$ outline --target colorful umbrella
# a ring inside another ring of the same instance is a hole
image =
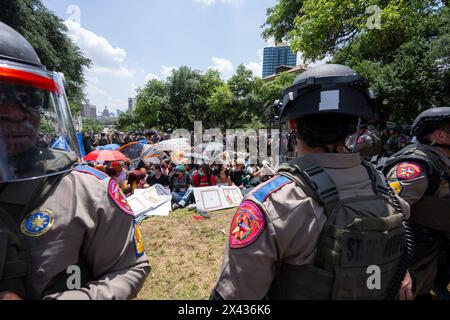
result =
[[[163,141],[156,144],[155,146],[158,150],[163,151],[178,151],[185,150],[183,151],[190,150],[191,148],[188,139],[179,138],[177,139],[172,139]]]
[[[83,158],[85,161],[102,162],[123,161],[129,161],[129,159],[124,155],[120,152],[116,150],[110,151],[112,150],[97,150],[90,153],[85,157]]]
[[[101,146],[94,148],[97,150],[112,150],[110,151],[116,150],[120,148],[120,145],[114,144],[108,144],[110,145]]]
[[[154,147],[154,146],[137,142],[132,142],[118,149],[121,152],[129,158],[133,160],[140,159],[147,157],[155,156],[160,157],[164,156],[163,152],[162,152]]]

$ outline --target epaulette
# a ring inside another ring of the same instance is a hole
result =
[[[270,180],[260,186],[254,191],[250,194],[259,202],[262,203],[273,193],[279,190],[286,185],[293,182],[294,181],[292,181],[286,177],[282,176],[276,176]]]
[[[83,173],[92,175],[96,177],[98,179],[102,181],[108,179],[109,177],[109,176],[102,172],[98,170],[87,165],[79,165],[73,169],[75,170],[75,171]]]

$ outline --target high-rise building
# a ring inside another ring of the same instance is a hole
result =
[[[130,112],[135,110],[136,106],[136,98],[130,98],[132,97],[128,98],[128,111]]]
[[[274,47],[270,47],[264,48],[263,69],[263,78],[273,75],[277,73],[277,68],[281,66],[295,67],[297,63],[297,54],[293,53],[289,46],[278,46]]]
[[[83,117],[86,119],[96,119],[97,115],[97,110],[96,106],[90,104],[88,100],[87,99],[86,104],[82,105],[82,111],[81,109],[82,114],[82,118]]]

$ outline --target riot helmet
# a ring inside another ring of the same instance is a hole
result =
[[[432,142],[427,140],[426,136],[438,130],[450,125],[450,107],[446,106],[442,107],[438,107],[429,109],[421,113],[415,120],[412,127],[411,132],[412,135],[417,137],[418,141],[425,144],[433,144]],[[450,149],[450,145],[440,145],[434,144],[434,145],[449,149]]]
[[[286,89],[279,103],[280,117],[282,135],[281,140],[281,152],[283,156],[283,149],[289,150],[288,141],[292,131],[288,127],[288,121],[297,120],[297,136],[312,147],[323,146],[336,142],[359,130],[365,121],[375,121],[375,108],[374,97],[369,88],[368,81],[350,68],[342,65],[332,64],[326,64],[312,68],[297,76],[292,86]]]
[[[26,180],[55,175],[71,170],[80,153],[71,116],[70,110],[64,87],[63,78],[61,74],[49,71],[42,65],[38,56],[29,42],[20,34],[0,21],[0,183]]]

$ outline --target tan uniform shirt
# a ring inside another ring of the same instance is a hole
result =
[[[407,201],[411,206],[415,203],[421,200],[428,188],[428,175],[424,169],[424,167],[419,167],[422,171],[413,174],[411,179],[398,176],[400,168],[410,165],[410,162],[403,162],[393,167],[389,172],[387,176],[388,181],[390,184],[400,197]],[[437,272],[438,256],[431,256],[411,268],[411,270],[416,272],[417,279],[420,279],[417,289],[417,294],[428,294],[432,288]],[[450,187],[448,182],[442,182],[434,197],[444,199],[450,199]],[[443,154],[438,148],[422,144],[418,144],[419,149],[430,150],[439,155],[441,160],[450,167],[450,159]],[[414,161],[412,164],[417,165]]]
[[[74,300],[97,299],[107,300],[116,299],[130,299],[135,297],[141,288],[150,269],[148,260],[145,254],[138,254],[135,247],[135,226],[133,217],[123,212],[113,201],[108,194],[108,184],[111,179],[100,180],[94,176],[89,174],[73,171],[62,179],[51,195],[40,207],[32,210],[51,212],[54,217],[54,222],[50,229],[40,236],[28,236],[23,234],[31,254],[31,270],[30,279],[33,299],[55,299]],[[83,288],[60,292],[47,296],[43,296],[45,289],[58,274],[66,271],[69,266],[78,264],[80,256],[91,269],[94,281],[87,283]],[[13,205],[26,203],[31,200],[31,195],[22,189],[20,183],[8,184],[0,193],[0,203]]]
[[[300,266],[313,263],[320,234],[326,221],[324,209],[314,200],[306,195],[304,191],[293,182],[289,182],[278,189],[269,191],[266,198],[261,202],[256,199],[255,195],[277,177],[267,183],[260,186],[244,199],[254,202],[264,212],[267,223],[264,230],[254,242],[244,248],[238,249],[230,249],[230,242],[226,246],[223,262],[216,286],[218,292],[225,300],[258,300],[264,298],[268,292],[275,277],[275,264],[279,259],[288,264]],[[361,163],[360,154],[310,154],[314,161],[324,169],[336,185],[340,199],[359,196],[369,196],[374,195],[371,182],[366,169]],[[408,204],[402,203],[407,214],[409,214]]]

